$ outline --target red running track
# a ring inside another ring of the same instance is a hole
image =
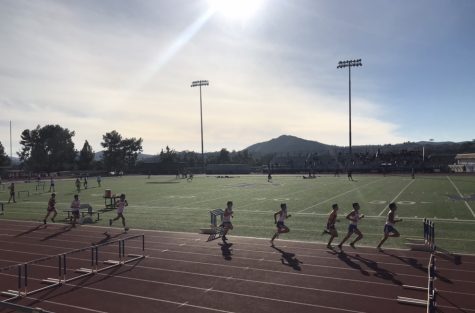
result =
[[[147,258],[37,293],[14,303],[41,308],[54,312],[242,312],[283,312],[396,312],[425,312],[425,308],[401,304],[396,301],[397,296],[426,299],[426,292],[404,289],[401,285],[427,286],[427,265],[429,258],[428,253],[403,250],[387,250],[380,252],[368,247],[345,248],[343,253],[337,253],[320,244],[277,240],[275,248],[270,247],[268,240],[230,236],[231,247],[221,246],[219,240],[206,242],[207,236],[199,234],[133,230],[126,234],[117,229],[109,229],[109,236],[103,235],[105,228],[88,226],[74,228],[61,224],[43,226],[33,222],[0,220],[0,268],[65,252],[74,249],[114,240],[141,233],[145,234]],[[438,304],[439,312],[475,312],[475,256],[461,256],[455,259],[438,255],[436,259],[438,278],[434,284],[439,293]],[[57,262],[53,259],[38,264],[30,269],[28,288],[32,290],[44,286],[40,280],[58,275]],[[90,253],[86,251],[68,256],[68,275],[72,275],[75,268],[90,266]],[[17,288],[16,270],[0,271],[0,291]],[[100,250],[100,261],[118,259],[118,252],[114,244]],[[141,241],[126,242],[126,253],[142,253]]]

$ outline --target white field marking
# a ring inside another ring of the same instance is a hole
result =
[[[454,183],[449,176],[446,176],[449,181],[455,189],[461,198],[463,198],[463,196],[458,188]],[[466,206],[470,211],[473,217],[475,218],[475,214],[471,207],[465,199],[464,202]]]
[[[382,215],[386,210],[389,206],[389,204],[393,202],[408,188],[415,180],[410,180],[408,184],[396,195],[394,199],[389,202],[379,214],[378,216],[382,216]]]
[[[350,193],[362,188],[380,181],[381,179],[373,181],[358,187],[351,189],[340,194],[334,196],[323,201],[308,207],[303,209],[299,211],[297,211],[297,214],[301,213],[309,209],[325,203],[329,202],[329,201],[340,197],[348,193]]]
[[[40,302],[41,303],[47,303],[51,304],[65,307],[70,308],[79,309],[84,311],[100,313],[107,313],[109,312],[97,310],[83,307],[84,306],[77,306],[63,303],[46,300],[38,298],[30,297],[32,296],[28,296],[24,298]]]

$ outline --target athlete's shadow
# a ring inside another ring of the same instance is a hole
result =
[[[394,277],[395,273],[389,271],[378,266],[378,263],[372,260],[367,259],[362,257],[358,254],[351,258],[353,258],[363,263],[369,268],[375,271],[375,276],[383,279],[388,280],[399,286],[403,285],[403,283],[399,280]]]
[[[300,264],[304,264],[302,262],[296,258],[294,253],[285,252],[285,251],[274,246],[271,247],[281,253],[281,260],[282,264],[290,267],[297,271],[301,271],[302,270]]]
[[[15,237],[19,237],[25,235],[26,235],[40,229],[45,228],[46,228],[45,225],[41,225],[41,224],[37,226],[27,230],[23,232],[16,235],[15,236]]]
[[[397,259],[408,265],[412,266],[413,268],[418,269],[424,272],[427,272],[427,267],[425,266],[416,259],[414,258],[408,257],[404,257],[389,253],[383,250],[381,253],[392,257]]]
[[[91,242],[91,245],[98,245],[103,244],[109,241],[114,238],[120,237],[123,233],[119,233],[113,236],[111,236],[108,232],[104,232],[103,234],[105,237],[99,241],[97,242]]]
[[[331,250],[334,252],[331,252],[327,251],[327,252],[335,255],[336,254],[338,258],[339,259],[350,267],[354,269],[358,270],[365,276],[369,276],[369,273],[363,269],[360,265],[356,263],[351,260],[352,257],[348,255],[342,250],[339,251],[339,252],[335,250]]]
[[[72,229],[72,225],[68,225],[63,227],[58,231],[57,232],[45,237],[39,241],[46,241],[50,239],[54,238],[60,235],[70,231]]]
[[[229,248],[234,244],[230,243],[218,243],[219,246],[221,246],[222,255],[225,260],[230,261],[232,260],[232,249]]]

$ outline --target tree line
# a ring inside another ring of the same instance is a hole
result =
[[[57,125],[48,125],[41,127],[39,124],[36,128],[23,130],[20,137],[21,151],[17,152],[20,162],[20,168],[25,171],[30,172],[54,172],[76,170],[92,170],[119,171],[126,171],[134,167],[138,156],[142,151],[142,138],[125,138],[114,130],[103,135],[101,145],[104,148],[101,160],[95,160],[95,154],[87,139],[84,143],[80,151],[76,150],[73,140],[75,132]],[[11,164],[10,158],[6,155],[2,144],[0,142],[0,166],[7,166]]]
[[[17,152],[20,162],[20,168],[26,172],[45,172],[50,173],[75,170],[85,171],[132,172],[144,169],[142,162],[137,161],[139,155],[142,151],[143,138],[125,138],[115,130],[108,132],[102,136],[102,156],[99,160],[95,160],[95,153],[86,139],[80,150],[76,150],[73,140],[75,132],[57,125],[48,125],[42,126],[38,125],[35,129],[23,129],[20,138],[21,151]],[[191,151],[178,152],[167,145],[161,152],[147,161],[158,165],[158,167],[173,169],[189,167],[199,167],[203,164],[201,154]],[[268,161],[254,158],[247,150],[239,151],[229,151],[225,147],[218,152],[206,153],[206,164],[222,164],[231,163],[257,165]],[[0,167],[5,167],[11,164],[10,158],[6,154],[4,148],[0,141]]]

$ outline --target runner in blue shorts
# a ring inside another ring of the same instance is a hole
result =
[[[341,251],[343,243],[346,242],[353,233],[357,234],[357,236],[350,244],[351,248],[355,248],[354,244],[363,238],[363,234],[361,232],[358,228],[358,223],[360,219],[364,218],[364,214],[360,214],[359,211],[360,207],[358,203],[353,203],[353,211],[349,213],[346,217],[346,219],[350,220],[350,222],[347,235],[345,236],[338,246],[338,247]]]
[[[377,249],[381,251],[381,247],[388,238],[389,237],[399,237],[400,235],[396,228],[394,227],[396,222],[400,222],[403,220],[401,219],[396,219],[395,216],[395,212],[397,209],[397,207],[395,203],[390,203],[389,206],[389,213],[388,213],[386,222],[384,228],[384,235],[377,247]]]

